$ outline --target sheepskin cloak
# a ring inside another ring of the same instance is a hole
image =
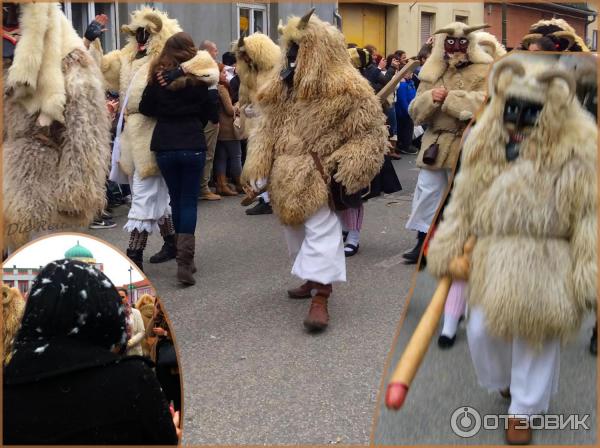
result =
[[[543,341],[558,338],[565,340],[579,328],[584,311],[594,306],[596,300],[597,256],[597,127],[592,117],[568,91],[565,82],[559,79],[546,83],[540,81],[545,73],[555,70],[557,59],[521,55],[509,55],[503,62],[510,59],[519,63],[523,69],[523,77],[508,69],[503,70],[489,90],[496,93],[465,141],[460,170],[456,178],[451,198],[429,247],[428,268],[436,277],[449,274],[448,265],[454,257],[462,255],[464,242],[473,234],[477,239],[471,262],[468,303],[484,309],[488,329],[492,335],[503,338],[520,337],[539,347]],[[537,126],[521,145],[521,154],[514,162],[507,162],[504,150],[509,137],[503,125],[504,104],[508,96],[519,97],[544,104]]]
[[[57,4],[22,4],[22,37],[16,48],[15,59],[8,72],[4,101],[3,185],[4,211],[4,247],[14,249],[28,242],[31,232],[63,229],[69,227],[88,226],[96,214],[104,208],[106,198],[105,183],[110,161],[110,144],[109,121],[101,78],[101,74]],[[50,68],[37,64],[47,51],[55,56]],[[40,113],[54,120],[50,127],[41,127],[37,122]],[[41,95],[34,101],[22,96],[23,86],[30,91],[26,95]],[[43,35],[45,39],[28,39],[30,33]],[[53,69],[55,63],[59,72]]]
[[[328,178],[333,177],[343,184],[350,193],[356,192],[367,186],[380,169],[388,146],[385,119],[381,105],[368,83],[352,65],[346,47],[343,35],[333,26],[313,16],[305,28],[299,29],[300,18],[292,18],[282,31],[282,60],[292,39],[299,43],[299,49],[293,87],[290,91],[280,78],[277,70],[258,93],[258,104],[261,114],[257,129],[250,135],[247,161],[242,175],[245,182],[268,177],[271,202],[275,213],[284,225],[300,225],[320,208],[328,203],[328,185],[321,176],[310,153],[315,152],[319,157]]]

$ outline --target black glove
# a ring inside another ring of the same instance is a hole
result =
[[[98,22],[99,21],[93,20],[88,26],[85,32],[84,36],[88,41],[92,42],[98,38],[102,35],[103,25]]]
[[[163,87],[168,85],[178,78],[186,74],[185,73],[182,67],[179,65],[176,69],[168,70],[157,73],[157,80]]]

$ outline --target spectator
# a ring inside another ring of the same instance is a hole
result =
[[[397,89],[396,112],[398,123],[398,138],[397,151],[403,154],[417,154],[417,149],[411,146],[413,138],[414,124],[408,112],[409,105],[416,95],[416,90],[413,79],[412,73],[408,73],[401,81]]]
[[[128,297],[127,290],[123,288],[118,288],[118,292],[122,300],[122,303],[126,310],[128,333],[127,349],[126,354],[128,356],[135,356],[133,355],[143,356],[142,343],[145,336],[145,329],[143,320],[140,311],[135,308],[132,308],[129,302]]]
[[[179,442],[174,422],[180,417],[171,414],[160,385],[149,364],[140,357],[123,358],[119,354],[126,350],[126,320],[122,303],[116,288],[104,274],[88,264],[73,260],[59,260],[45,266],[35,280],[28,299],[20,328],[15,339],[12,358],[4,372],[3,414],[4,444],[81,445],[174,445]]]
[[[222,57],[222,62],[225,67],[226,75],[226,80],[229,84],[235,75],[235,71],[236,59],[234,52],[225,52]]]
[[[21,320],[25,306],[25,302],[18,289],[9,287],[8,285],[2,284],[2,301],[3,321],[2,332],[3,354],[3,365],[5,365],[10,361],[12,354],[12,346],[14,338],[21,324]]]
[[[148,294],[143,294],[138,300],[135,305],[136,309],[140,312],[143,321],[144,329],[145,333],[146,333],[153,316],[154,310],[155,298]],[[142,347],[143,355],[150,358],[151,348],[151,341],[154,337],[149,337],[145,336],[142,342]]]

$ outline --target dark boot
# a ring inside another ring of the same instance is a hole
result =
[[[304,326],[310,331],[322,331],[328,326],[329,316],[327,307],[328,299],[332,291],[332,284],[326,285],[314,282],[313,286],[315,290],[311,303],[308,315],[304,321]]]
[[[195,280],[193,276],[194,257],[195,249],[195,235],[191,234],[178,234],[177,239],[177,252],[176,259],[178,268],[177,275],[178,280],[185,285],[195,285]]]
[[[246,210],[245,214],[250,215],[255,215],[272,214],[273,212],[272,208],[270,204],[271,203],[267,203],[261,198],[259,198],[259,201],[257,205],[250,209]]]
[[[401,256],[406,260],[406,264],[416,264],[418,260],[420,254],[427,234],[423,232],[418,232],[417,239],[417,243],[415,247],[410,251],[406,252]]]
[[[142,272],[144,272],[143,267],[143,250],[139,250],[127,249],[126,253],[127,257],[131,259]]]
[[[315,288],[314,282],[308,281],[303,284],[299,288],[291,289],[287,291],[289,298],[296,299],[302,299],[311,298],[311,290]]]
[[[149,262],[152,263],[161,263],[166,262],[176,257],[176,250],[175,235],[169,235],[164,237],[164,244],[159,252],[150,257]]]
[[[592,355],[597,356],[597,322],[593,330],[592,336],[590,342],[590,351]]]
[[[192,273],[196,273],[197,271],[197,270],[194,259],[193,261],[192,259]],[[175,254],[176,254],[177,242],[177,234],[175,234],[174,237],[175,250]]]

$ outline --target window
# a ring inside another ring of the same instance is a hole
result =
[[[246,37],[256,32],[268,34],[268,16],[267,5],[262,5],[238,4],[238,38],[242,36]]]
[[[421,15],[420,38],[420,44],[421,46],[425,44],[434,31],[433,28],[435,24],[435,13],[422,12]]]
[[[116,7],[116,2],[100,3],[76,3],[69,1],[63,4],[63,9],[66,15],[71,21],[78,34],[83,37],[88,25],[96,15],[105,14],[109,20],[107,27],[108,30],[102,34],[101,41],[104,50],[109,51],[120,47],[119,25],[117,20]]]
[[[467,24],[468,24],[468,16],[460,15],[456,15],[455,20],[457,22],[461,22]]]

